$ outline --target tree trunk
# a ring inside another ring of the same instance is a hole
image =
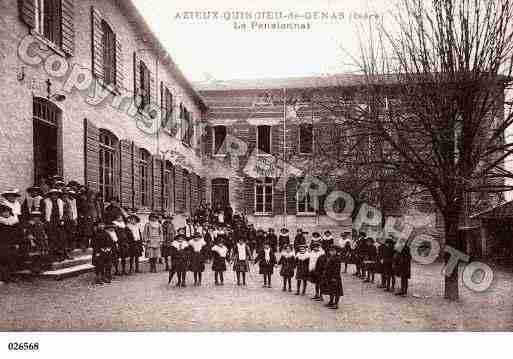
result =
[[[459,249],[458,227],[459,223],[459,218],[453,211],[453,214],[444,216],[445,236],[445,247],[449,246],[455,249]],[[459,261],[452,272],[448,275],[444,272],[444,297],[449,300],[454,301],[459,301]],[[444,261],[446,267],[451,256],[448,252],[444,252]]]

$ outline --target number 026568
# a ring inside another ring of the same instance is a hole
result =
[[[8,350],[11,351],[38,351],[39,349],[39,343],[35,342],[36,343],[20,342],[10,342],[8,345]]]

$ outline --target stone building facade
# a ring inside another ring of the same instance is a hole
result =
[[[201,156],[201,123],[206,110],[205,103],[180,71],[136,9],[131,1],[61,0],[8,0],[0,2],[0,76],[1,80],[0,129],[1,157],[0,188],[26,188],[43,176],[61,174],[66,181],[76,180],[101,193],[104,198],[119,196],[124,207],[146,212],[152,210],[188,213],[199,203],[204,192]]]

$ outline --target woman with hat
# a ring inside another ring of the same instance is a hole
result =
[[[63,213],[64,225],[66,241],[66,252],[68,257],[70,258],[70,251],[76,247],[76,243],[78,234],[78,211],[76,198],[76,192],[70,188],[65,188],[62,193],[62,200],[64,204]]]
[[[82,250],[85,250],[88,246],[94,234],[94,226],[97,221],[102,219],[102,205],[98,193],[90,190],[86,190],[80,192],[80,199],[78,202],[78,228]]]
[[[67,258],[67,254],[65,250],[66,246],[65,245],[64,220],[64,203],[60,197],[62,191],[58,189],[54,188],[47,192],[47,198],[45,198],[43,202],[44,217],[43,217],[47,227],[47,232],[49,239],[50,251],[57,256],[57,260],[63,260]]]
[[[129,273],[134,273],[134,264],[135,266],[135,273],[140,273],[139,263],[139,259],[142,255],[144,246],[139,224],[140,222],[140,217],[135,214],[130,214],[127,218],[127,233],[128,241],[130,245],[129,250],[129,254],[130,258],[129,263]]]
[[[19,234],[19,230],[15,223],[12,222],[12,208],[0,202],[0,281],[8,282],[11,281],[11,275],[15,269],[16,265],[16,256],[19,246],[18,242]]]
[[[224,273],[227,269],[226,263],[228,259],[227,255],[228,253],[228,248],[224,244],[222,240],[216,238],[215,244],[212,248],[212,270],[214,271],[215,285],[219,285],[224,286]]]
[[[2,192],[1,195],[3,199],[2,203],[11,209],[12,217],[14,217],[15,222],[18,223],[22,214],[21,207],[21,203],[20,205],[19,199],[21,196],[18,189],[13,189]]]
[[[149,216],[149,221],[145,225],[143,232],[143,239],[146,244],[147,257],[149,258],[150,262],[150,272],[155,273],[157,272],[157,260],[161,254],[161,247],[163,240],[163,233],[162,226],[158,220],[159,218],[156,213],[151,213]]]
[[[337,250],[335,246],[331,246],[328,250],[328,254],[326,262],[325,269],[323,273],[323,293],[330,295],[330,301],[326,306],[331,309],[338,309],[338,305],[340,297],[343,296],[343,289],[341,275],[341,259],[337,254]]]
[[[41,188],[37,186],[32,186],[26,189],[26,193],[27,191],[27,196],[23,202],[21,208],[22,217],[25,221],[29,219],[32,212],[35,211],[39,212],[41,209],[41,204],[43,200],[43,194]]]
[[[279,236],[278,241],[279,252],[282,252],[286,246],[290,245],[290,243],[289,230],[286,228],[281,228]]]

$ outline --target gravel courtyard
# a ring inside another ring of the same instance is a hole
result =
[[[339,310],[335,311],[325,308],[322,304],[311,300],[311,286],[304,297],[281,292],[281,279],[276,273],[273,277],[273,289],[264,289],[256,269],[252,267],[247,288],[234,286],[234,274],[230,271],[225,273],[225,287],[214,287],[211,269],[205,271],[203,287],[192,287],[179,289],[167,285],[167,273],[161,272],[154,274],[146,273],[123,277],[116,277],[112,284],[101,286],[93,285],[93,273],[58,282],[45,280],[26,281],[0,286],[0,330],[5,331],[21,330],[26,331],[142,331],[267,330],[405,331],[429,330],[442,331],[513,330],[513,277],[511,273],[495,272],[496,281],[486,293],[474,293],[462,286],[460,303],[449,303],[441,297],[443,279],[440,274],[441,264],[434,264],[429,266],[414,265],[408,298],[402,298],[383,292],[374,285],[365,283],[348,274],[343,275],[345,295],[341,300]],[[188,274],[189,284],[192,280],[192,275]]]

